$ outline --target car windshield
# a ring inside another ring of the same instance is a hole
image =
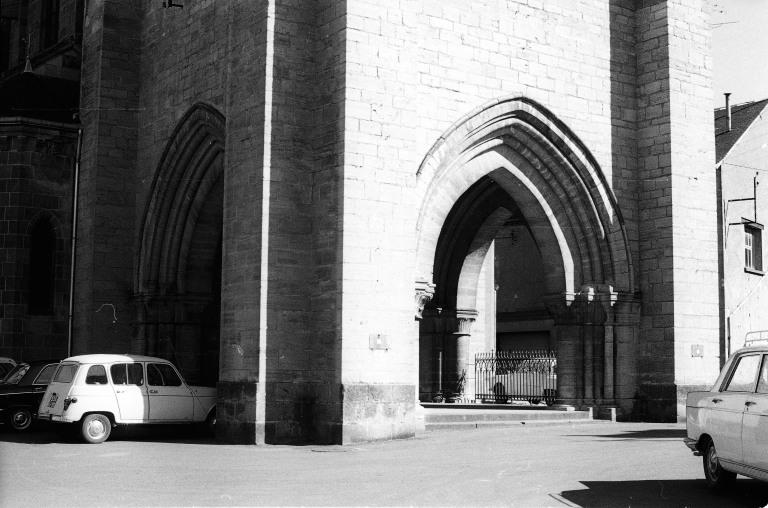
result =
[[[2,381],[3,383],[8,384],[18,384],[21,379],[26,373],[29,369],[31,365],[24,363],[20,363],[14,367]]]

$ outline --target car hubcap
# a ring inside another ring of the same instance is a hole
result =
[[[24,412],[16,412],[13,417],[13,423],[15,427],[20,429],[26,427],[29,423],[30,419],[28,414]]]
[[[88,429],[89,435],[94,438],[99,438],[104,434],[105,430],[104,423],[99,420],[94,420],[90,422]]]

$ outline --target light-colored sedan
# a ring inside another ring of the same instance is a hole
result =
[[[687,395],[686,410],[687,432],[685,443],[697,455],[703,456],[703,468],[707,481],[712,487],[720,488],[732,483],[737,474],[761,480],[768,481],[768,344],[741,348],[728,359],[712,389],[705,392],[691,392]]]
[[[112,427],[118,425],[172,423],[207,423],[211,428],[215,422],[215,410],[216,388],[189,386],[171,363],[164,359],[136,355],[92,354],[70,357],[61,362],[41,401],[38,412],[38,419],[59,423],[79,426],[80,434],[85,441],[92,443],[101,443],[109,437]]]

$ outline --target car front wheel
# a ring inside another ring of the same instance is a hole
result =
[[[97,443],[101,443],[107,440],[111,432],[111,421],[106,415],[96,413],[98,414],[91,414],[84,417],[81,423],[81,435],[86,442],[95,444]]]
[[[9,422],[13,430],[20,432],[28,429],[31,425],[33,420],[32,415],[30,410],[25,408],[16,408],[11,411],[9,418]]]
[[[709,486],[715,489],[722,489],[730,485],[735,480],[736,474],[722,468],[714,443],[711,439],[707,444],[703,458],[703,466],[706,479]]]

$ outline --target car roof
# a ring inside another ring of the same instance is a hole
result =
[[[155,357],[141,355],[125,354],[88,354],[73,356],[62,360],[62,362],[75,362],[83,364],[98,363],[132,362],[145,362],[149,361],[170,363],[166,359]]]

